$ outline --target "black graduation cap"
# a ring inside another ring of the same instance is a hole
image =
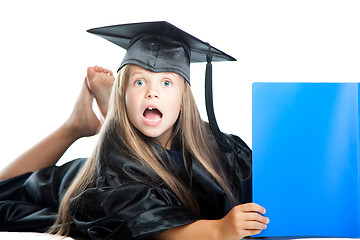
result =
[[[190,85],[190,63],[201,62],[207,62],[206,68],[205,85],[205,94],[206,106],[210,127],[220,148],[225,151],[230,151],[229,147],[218,127],[214,113],[212,91],[212,61],[236,61],[236,59],[189,34],[167,22],[163,21],[159,22],[149,22],[126,24],[116,25],[90,29],[89,28],[88,32],[95,34],[127,50],[126,54],[120,66],[119,70],[127,64],[135,64],[153,72],[174,72],[180,74]]]

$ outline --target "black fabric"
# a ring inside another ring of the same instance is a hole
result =
[[[190,61],[191,63],[200,62],[206,62],[206,58],[209,48],[209,44],[180,29],[177,27],[165,21],[156,21],[152,22],[146,22],[122,24],[89,29],[88,32],[101,37],[125,49],[128,49],[130,42],[135,38],[142,34],[151,35],[163,35],[183,43],[187,45],[191,52]],[[211,50],[213,57],[213,61],[236,61],[236,59],[212,46],[211,45]]]
[[[127,50],[126,54],[118,70],[128,64],[135,64],[153,72],[174,72],[180,74],[190,85],[190,63],[199,62],[206,62],[208,52],[212,53],[212,61],[236,61],[236,59],[178,28],[170,23],[163,21],[157,22],[148,22],[124,24],[89,29],[88,32],[95,34]]]
[[[206,109],[208,117],[209,125],[212,132],[218,145],[222,151],[229,152],[232,150],[229,144],[225,139],[224,135],[220,130],[217,123],[214,110],[213,103],[212,77],[212,64],[211,64],[213,57],[212,57],[210,45],[209,46],[209,51],[206,57],[207,59],[205,78],[205,99]]]
[[[190,84],[190,51],[187,46],[181,42],[177,41],[165,36],[159,35],[141,35],[135,39],[130,43],[119,69],[128,64],[134,64],[142,67],[152,72],[173,72],[182,76]]]
[[[197,161],[193,161],[191,169],[191,190],[194,194],[200,207],[200,213],[195,213],[183,206],[175,194],[170,190],[154,175],[148,172],[146,168],[135,163],[111,147],[107,151],[108,159],[119,168],[115,170],[111,165],[102,163],[99,176],[94,187],[89,188],[78,197],[78,205],[73,215],[72,233],[81,234],[92,239],[148,239],[170,228],[190,223],[202,219],[218,219],[224,216],[231,208],[228,197],[225,193],[210,175]],[[43,169],[33,173],[28,173],[0,182],[0,230],[7,231],[35,231],[44,232],[50,227],[57,212],[58,205],[67,187],[83,165],[87,159],[78,159],[59,167],[55,166]],[[251,150],[237,136],[229,136],[229,141],[232,145],[233,151],[225,153],[226,161],[222,163],[230,177],[231,182],[230,187],[232,192],[241,203],[242,201],[242,182],[251,175]],[[165,162],[174,174],[183,174],[181,167],[173,158],[168,158]],[[152,179],[154,184],[150,185],[143,184],[139,179],[142,175]],[[166,155],[165,151],[158,153],[162,156]]]
[[[43,169],[33,173],[26,173],[8,180],[0,181],[0,230],[7,231],[32,231],[45,232],[52,224],[57,213],[58,206],[67,188],[79,170],[83,165],[86,159],[80,159],[67,163],[60,167],[55,166]]]
[[[182,173],[184,174],[186,173],[186,169],[184,164],[183,155],[181,152],[176,151],[173,149],[169,150],[167,150],[167,152],[170,156],[171,158],[175,160],[175,161],[178,165],[180,168]]]

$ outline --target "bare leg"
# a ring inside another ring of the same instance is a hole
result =
[[[87,84],[91,92],[94,96],[96,100],[100,110],[101,113],[105,118],[108,110],[109,100],[109,99],[111,92],[112,87],[115,79],[111,70],[106,69],[101,67],[96,66],[94,67],[89,67],[87,70]]]
[[[96,134],[100,126],[100,122],[95,114],[92,109],[92,105],[94,97],[90,91],[87,82],[87,78],[85,78],[79,95],[72,112],[69,118],[64,124],[72,128],[74,131],[73,135],[78,139],[82,137],[86,137],[91,136]]]
[[[105,118],[108,108],[109,98],[112,86],[115,79],[111,71],[96,66],[87,68],[87,76],[84,80],[80,93],[70,116],[65,122],[65,123],[45,138],[16,159],[6,167],[0,171],[0,180],[6,179],[26,172],[33,171],[56,164],[66,150],[78,139],[82,137],[91,136],[96,134],[101,124],[99,120],[93,111],[92,108],[93,99],[95,98],[102,114]]]
[[[100,125],[100,122],[92,110],[93,97],[88,87],[86,78],[85,77],[81,91],[70,116],[61,126],[45,138],[13,161],[6,167],[0,171],[0,180],[2,180],[22,174],[22,173],[31,172],[56,164],[66,150],[78,139],[82,137],[95,135],[97,132]]]

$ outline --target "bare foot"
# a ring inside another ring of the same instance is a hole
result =
[[[94,97],[91,93],[87,85],[87,79],[85,78],[79,95],[72,112],[69,118],[66,123],[68,127],[69,126],[74,130],[73,133],[78,138],[95,135],[97,132],[101,124],[99,120],[93,111],[92,106]]]
[[[105,117],[108,111],[109,99],[111,92],[112,87],[115,79],[111,70],[106,69],[101,67],[96,66],[94,67],[89,67],[87,70],[87,84],[90,90],[94,96],[97,102],[100,111],[103,116]]]

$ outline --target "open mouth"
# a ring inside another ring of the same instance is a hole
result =
[[[157,108],[153,107],[148,107],[144,110],[143,115],[147,121],[152,122],[159,122],[163,116],[163,115]]]

